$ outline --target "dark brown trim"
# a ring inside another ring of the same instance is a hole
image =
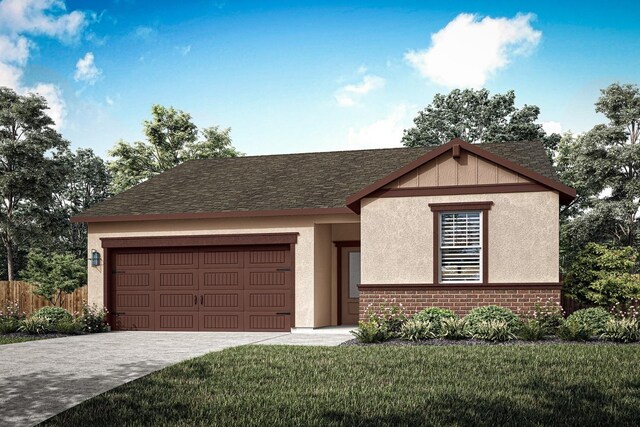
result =
[[[447,211],[482,211],[482,283],[489,283],[488,268],[489,241],[488,236],[489,232],[488,227],[489,220],[488,213],[494,203],[491,201],[486,202],[470,202],[448,203],[429,203],[433,216],[433,283],[439,283],[440,277],[440,212]],[[478,286],[478,283],[474,283],[469,286]],[[458,285],[442,285],[447,287]]]
[[[104,307],[107,311],[107,321],[113,331],[114,329],[114,319],[112,307],[111,285],[112,269],[111,250],[104,248],[103,252],[103,285]]]
[[[361,242],[360,240],[356,240],[354,241],[335,241],[333,242],[336,247],[361,247]]]
[[[295,268],[296,270],[295,253],[295,243],[291,242],[290,245],[290,264],[292,285],[291,286],[291,295],[292,305],[291,316],[290,320],[291,328],[294,328],[296,324],[296,304],[295,300],[296,278],[296,273]]]
[[[561,202],[567,204],[575,198],[576,192],[574,189],[563,184],[558,181],[548,178],[536,172],[515,163],[502,157],[491,153],[486,150],[463,141],[460,139],[456,138],[443,145],[430,151],[412,162],[382,178],[350,196],[346,200],[346,205],[355,212],[359,214],[360,206],[360,200],[390,183],[411,171],[457,146],[464,150],[486,159],[506,168],[518,173],[546,187],[559,192]]]
[[[440,284],[363,284],[359,285],[359,290],[375,290],[379,291],[408,290],[526,290],[562,289],[562,283],[551,282],[553,283],[486,283],[464,284],[450,284],[446,285]]]
[[[271,216],[293,216],[316,215],[343,214],[352,214],[353,211],[345,207],[337,208],[309,208],[295,209],[273,210],[239,211],[211,212],[193,213],[159,214],[123,215],[88,216],[82,215],[75,216],[71,218],[71,222],[83,222],[87,223],[102,222],[148,221],[149,220],[170,220],[193,219],[226,218],[256,217]]]
[[[447,211],[460,211],[483,210],[490,210],[494,203],[491,201],[481,202],[470,202],[448,203],[432,203],[428,204],[432,212]]]
[[[452,156],[454,159],[458,159],[460,156],[460,152],[461,152],[460,148],[460,144],[456,144],[458,143],[452,145]]]
[[[549,191],[549,189],[543,185],[532,183],[513,183],[509,184],[494,184],[472,185],[448,186],[442,186],[420,187],[380,189],[374,192],[369,196],[382,198],[389,197],[407,197],[426,196],[484,194],[505,193],[534,192]]]
[[[101,238],[102,248],[132,248],[155,247],[209,246],[247,245],[270,244],[293,244],[297,243],[298,233],[265,233],[261,234],[230,234],[208,235],[180,236],[165,236],[131,237]]]

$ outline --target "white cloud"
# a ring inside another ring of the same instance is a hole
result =
[[[176,48],[180,53],[181,55],[185,56],[189,54],[191,50],[192,46],[191,45],[188,45],[184,46],[177,46]]]
[[[156,30],[151,27],[147,26],[137,26],[134,31],[134,35],[139,38],[145,40],[149,40],[153,38],[154,38],[157,33]]]
[[[384,79],[378,76],[372,75],[364,75],[362,79],[359,83],[346,85],[341,88],[335,93],[334,97],[339,106],[350,107],[356,105],[359,98],[377,89],[384,87],[385,83]]]
[[[63,124],[66,113],[65,103],[59,86],[51,83],[41,82],[36,83],[32,86],[26,86],[23,82],[22,78],[30,56],[31,48],[36,45],[29,37],[36,36],[45,36],[66,43],[77,40],[88,25],[96,19],[96,14],[78,11],[67,12],[65,2],[61,0],[1,0],[0,5],[0,85],[9,87],[20,93],[35,92],[46,98],[49,108],[48,113],[56,123],[55,127],[59,129]]]
[[[558,122],[552,121],[549,121],[541,123],[543,129],[547,134],[558,133],[558,134],[562,133],[562,127],[560,123]]]
[[[87,83],[91,85],[95,84],[102,74],[102,71],[96,67],[95,62],[94,56],[92,52],[87,52],[84,57],[79,59],[76,64],[76,70],[74,74],[74,79],[77,81],[82,81]]]
[[[114,105],[115,102],[111,97],[107,96],[105,98],[105,102],[110,106]]]
[[[403,135],[403,130],[411,124],[411,118],[407,105],[399,105],[393,109],[389,115],[366,126],[359,128],[351,128],[348,130],[347,141],[349,149],[381,148],[394,147],[401,147],[401,139]]]
[[[438,84],[449,87],[482,87],[495,72],[503,68],[516,56],[529,54],[539,43],[542,33],[533,29],[530,22],[536,18],[531,14],[519,14],[512,18],[500,18],[482,17],[472,14],[460,14],[439,31],[431,35],[431,44],[428,49],[420,51],[410,51],[405,54],[405,60],[423,76]]]

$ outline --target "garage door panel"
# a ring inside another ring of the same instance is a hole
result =
[[[156,255],[156,269],[197,269],[199,261],[198,258],[198,251],[191,249],[180,250],[160,250]]]
[[[155,307],[156,311],[198,311],[198,297],[194,292],[190,291],[181,292],[173,290],[171,291],[159,291],[155,293]]]
[[[152,312],[132,312],[125,314],[121,314],[114,317],[115,326],[113,324],[115,330],[154,330],[154,318],[155,314]]]
[[[263,312],[267,311],[286,312],[291,312],[292,308],[292,301],[291,294],[288,290],[278,291],[269,290],[271,291],[244,290],[245,310]]]
[[[137,270],[118,270],[113,272],[112,279],[112,285],[116,291],[153,291],[155,287],[154,276],[154,270]]]
[[[279,315],[272,313],[250,312],[245,312],[244,322],[245,320],[244,330],[249,331],[254,331],[258,332],[263,331],[290,331],[291,327],[291,315]]]
[[[226,290],[220,291],[210,291],[202,292],[202,296],[200,308],[201,311],[211,311],[215,312],[230,311],[243,311],[244,307],[244,296],[242,291]]]
[[[204,270],[202,268],[199,272],[199,277],[200,289],[202,290],[237,289],[242,289],[244,282],[244,275],[243,270],[239,269]]]
[[[289,271],[271,268],[261,269],[253,268],[245,270],[245,289],[282,289],[291,287],[292,279],[291,272]]]
[[[186,311],[184,312],[156,312],[155,316],[156,328],[157,330],[172,331],[198,331],[199,317],[197,312],[192,312]]]
[[[134,311],[141,312],[139,311],[149,312],[154,311],[154,300],[152,292],[130,291],[117,291],[115,301],[116,312],[121,312]]]
[[[290,252],[288,247],[265,247],[267,248],[253,249],[248,249],[245,254],[245,266],[250,268],[254,267],[256,268],[279,267],[290,266]]]
[[[244,331],[244,312],[228,312],[212,313],[200,312],[200,331]]]
[[[155,275],[156,289],[159,291],[175,290],[182,291],[190,290],[194,292],[198,290],[198,282],[199,276],[197,268],[192,270],[156,270]]]
[[[138,269],[147,270],[152,270],[155,266],[155,255],[152,251],[130,250],[120,252],[115,252],[113,261],[117,269],[126,270]]]
[[[222,269],[231,268],[242,268],[244,265],[244,254],[241,249],[227,248],[215,248],[211,249],[202,249],[199,254],[200,260],[200,268],[211,269],[224,268]]]

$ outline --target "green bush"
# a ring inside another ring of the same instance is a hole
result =
[[[441,328],[440,337],[453,340],[458,340],[470,338],[471,335],[466,319],[462,318],[444,318],[441,323]]]
[[[72,321],[72,315],[66,310],[60,307],[48,306],[40,309],[35,312],[31,317],[36,317],[43,318],[47,319],[52,326],[60,322],[65,321]]]
[[[474,329],[473,338],[493,342],[502,342],[512,340],[516,338],[515,334],[511,330],[509,326],[506,322],[498,320],[493,320],[489,321],[483,321],[477,324]]]
[[[4,319],[0,319],[0,334],[7,334],[17,332],[19,328],[21,323],[20,320],[10,318],[6,318]]]
[[[45,318],[35,317],[31,317],[22,321],[18,331],[28,334],[33,335],[38,335],[45,334],[51,331],[49,321]]]
[[[435,307],[428,307],[415,314],[412,318],[413,319],[425,322],[429,322],[433,325],[434,331],[438,335],[441,331],[441,326],[442,320],[450,318],[456,318],[457,316],[452,310]]]
[[[517,332],[517,336],[521,339],[527,341],[536,341],[544,339],[544,338],[548,331],[542,322],[536,319],[526,319],[522,321],[522,322],[520,327]],[[557,330],[557,326],[554,330]]]
[[[478,325],[483,322],[498,321],[505,322],[510,332],[515,333],[520,325],[520,320],[510,309],[493,305],[478,307],[472,310],[465,316],[469,329],[472,334],[476,332]]]
[[[627,343],[640,341],[640,321],[632,318],[625,318],[621,319],[610,319],[605,326],[604,332],[602,333],[601,338],[612,341]]]
[[[557,328],[557,333],[558,337],[564,340],[571,341],[585,341],[589,339],[593,334],[592,330],[583,324],[573,319],[567,319],[564,323]]]
[[[54,327],[55,331],[61,334],[73,335],[78,334],[82,332],[82,325],[75,321],[71,320],[65,320],[57,323]]]
[[[107,310],[103,309],[99,309],[95,304],[91,306],[84,306],[82,310],[82,314],[78,317],[77,321],[81,326],[82,331],[89,333],[93,333],[104,332],[108,330],[108,325],[106,321]]]
[[[374,343],[386,341],[392,338],[393,334],[388,330],[386,325],[379,323],[374,320],[367,321],[360,321],[357,329],[351,332],[360,342],[367,343]]]
[[[547,334],[554,334],[556,330],[563,322],[565,313],[559,301],[550,298],[543,303],[540,301],[536,302],[533,311],[529,317],[539,322],[539,323],[545,330]]]
[[[18,321],[22,320],[26,318],[26,313],[20,310],[19,302],[6,302],[0,311],[0,321],[7,320],[14,320]]]
[[[614,317],[604,309],[599,307],[589,308],[578,310],[567,317],[567,322],[575,322],[582,326],[590,331],[591,335],[599,335],[603,333],[607,322]]]
[[[413,318],[406,321],[401,327],[399,334],[400,338],[404,340],[415,341],[431,339],[436,337],[434,324],[428,321],[423,321]]]
[[[408,318],[404,310],[404,307],[400,304],[383,302],[375,311],[371,306],[367,311],[367,317],[369,321],[372,321],[384,326],[386,330],[395,335],[399,333],[402,325]]]

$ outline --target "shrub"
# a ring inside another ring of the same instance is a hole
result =
[[[511,330],[509,326],[506,322],[498,320],[492,320],[490,321],[483,321],[477,324],[475,328],[475,331],[472,336],[474,339],[478,339],[495,342],[502,342],[512,340],[516,338],[515,334]]]
[[[628,343],[640,341],[640,321],[630,318],[625,318],[621,319],[612,319],[608,321],[601,336],[601,338],[612,341]]]
[[[610,311],[612,315],[616,318],[620,319],[624,318],[631,319],[640,320],[640,300],[632,300],[625,304],[618,303],[614,304]]]
[[[87,271],[86,264],[86,260],[78,258],[71,254],[58,254],[56,253],[46,254],[38,250],[32,250],[27,257],[27,267],[23,273],[25,280],[31,283],[33,287],[33,293],[43,297],[53,305],[60,306],[65,294],[69,294],[86,283],[86,277]]]
[[[50,332],[50,325],[49,321],[45,318],[37,317],[30,317],[30,318],[23,320],[18,330],[27,334],[34,335],[39,335],[44,334]]]
[[[441,330],[440,337],[455,340],[466,339],[471,336],[466,319],[462,318],[444,318],[441,323]]]
[[[594,308],[589,308],[578,310],[570,315],[567,319],[567,322],[574,322],[589,330],[592,336],[602,334],[608,321],[614,317],[604,309],[599,307]]]
[[[540,326],[542,326],[548,334],[553,334],[558,327],[563,323],[565,313],[559,301],[550,298],[543,303],[540,299],[535,305],[534,309],[529,317],[539,322]]]
[[[436,337],[435,329],[433,324],[428,321],[424,321],[413,318],[405,322],[401,327],[399,335],[401,339],[412,341],[431,339]]]
[[[367,343],[375,343],[389,340],[393,335],[387,328],[385,324],[378,323],[374,320],[370,320],[368,321],[360,321],[357,329],[351,332],[360,342]]]
[[[593,303],[603,306],[610,306],[618,302],[624,304],[631,300],[640,298],[640,275],[632,273],[636,265],[638,255],[633,247],[611,248],[595,243],[588,243],[578,254],[568,271],[564,283],[567,293],[584,302]]]
[[[56,324],[63,321],[72,321],[72,315],[66,310],[60,307],[43,307],[35,312],[31,317],[36,317],[43,318],[47,319],[52,326]]]
[[[5,318],[7,319],[0,319],[0,334],[7,334],[17,332],[19,328],[21,323],[20,320],[9,318]]]
[[[106,322],[106,317],[107,313],[106,309],[99,309],[95,304],[91,306],[84,305],[82,312],[77,321],[81,326],[82,331],[92,333],[104,332],[108,330],[108,325]]]
[[[18,321],[22,320],[26,318],[26,313],[20,311],[19,302],[6,302],[1,311],[0,312],[0,321],[5,320],[9,320],[9,319]]]
[[[62,334],[73,335],[78,334],[82,332],[82,325],[75,321],[71,320],[64,320],[57,323],[54,327],[56,332]]]
[[[517,336],[521,339],[527,341],[532,341],[543,340],[548,331],[546,327],[544,326],[542,322],[536,319],[526,319],[522,321],[522,322],[520,327],[517,332]]]
[[[450,318],[456,318],[457,316],[452,310],[435,307],[428,307],[415,314],[412,318],[421,321],[426,322],[430,322],[432,325],[435,333],[438,334],[441,332],[441,326],[442,320]]]
[[[407,321],[407,316],[402,305],[402,304],[389,303],[385,302],[380,305],[378,309],[374,311],[370,306],[367,313],[367,318],[372,321],[384,326],[392,334],[397,335],[400,331],[402,324]]]
[[[573,319],[567,319],[564,323],[557,328],[557,334],[561,339],[571,341],[585,341],[589,339],[593,334],[592,330],[581,323]]]
[[[505,322],[511,333],[516,332],[520,324],[520,320],[510,309],[493,305],[478,307],[470,311],[465,318],[468,324],[468,326],[472,334],[475,333],[478,325],[483,322],[498,321]]]

